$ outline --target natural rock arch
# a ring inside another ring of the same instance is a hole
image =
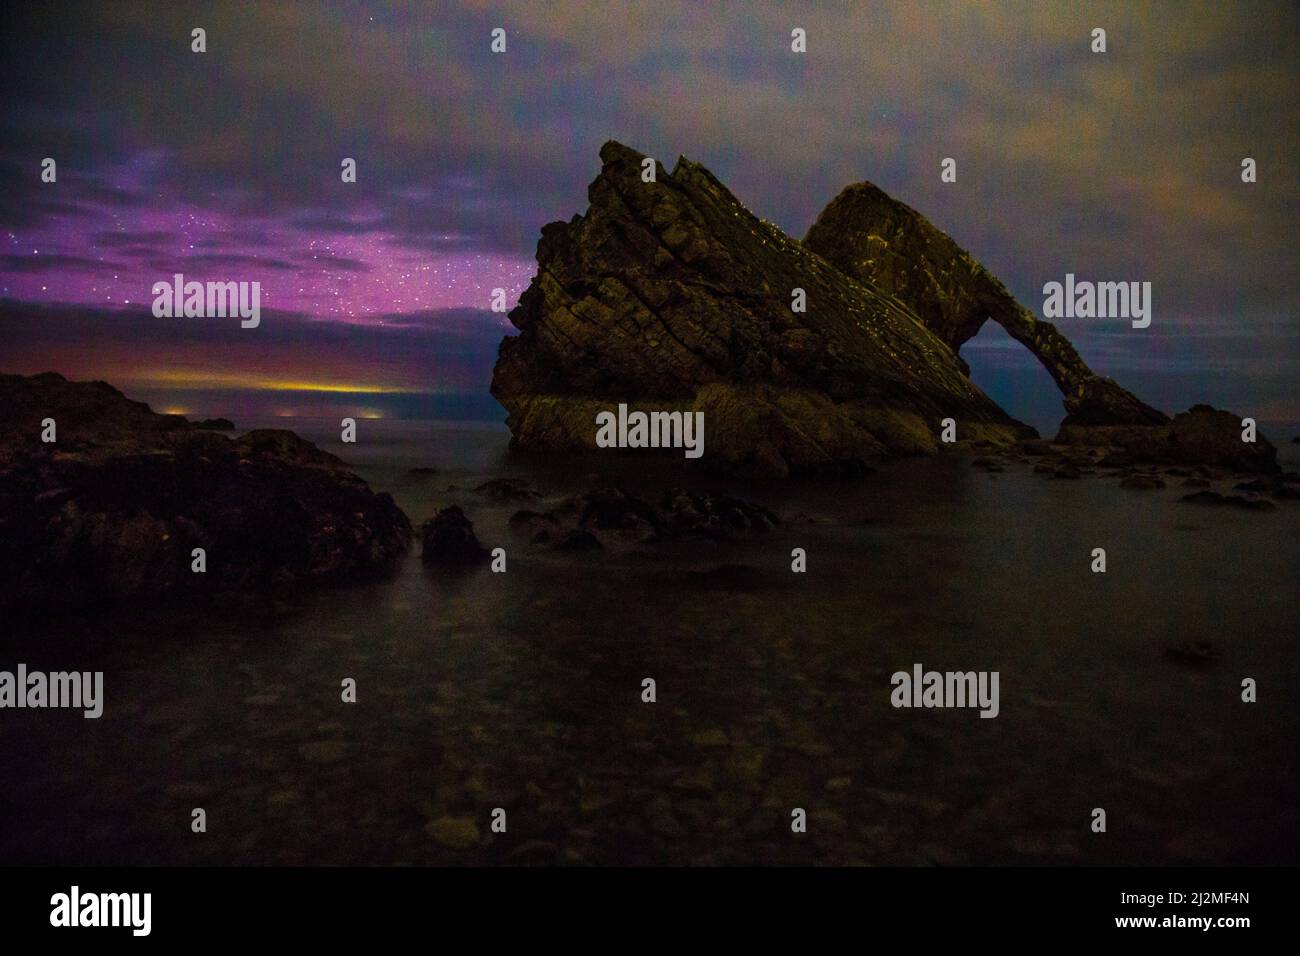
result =
[[[1021,306],[995,276],[917,211],[894,199],[868,181],[846,187],[818,216],[803,244],[851,276],[894,296],[914,311],[924,324],[956,353],[989,319],[999,324],[1037,358],[1061,390],[1068,415],[1065,425],[1128,425],[1165,424],[1167,416],[1145,404],[1110,379],[1095,375],[1058,329]]]

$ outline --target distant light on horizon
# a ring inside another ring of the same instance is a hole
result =
[[[277,379],[273,377],[189,371],[151,371],[129,378],[132,384],[142,386],[221,390],[280,391],[358,394],[417,394],[427,390],[410,386],[364,383],[319,382]]]

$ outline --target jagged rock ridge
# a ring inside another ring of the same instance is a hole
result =
[[[671,173],[657,165],[655,183],[642,182],[642,154],[612,141],[601,148],[602,170],[590,187],[588,213],[544,227],[537,251],[538,273],[510,317],[522,334],[502,342],[491,391],[506,409],[515,446],[542,450],[594,448],[596,413],[624,401],[638,408],[704,411],[706,420],[706,459],[737,471],[772,475],[855,467],[879,455],[934,452],[942,418],[955,418],[964,436],[1009,441],[1034,432],[1009,417],[972,383],[953,350],[898,299],[852,277],[746,209],[708,170],[682,157]],[[807,312],[792,311],[792,289],[806,290]]]

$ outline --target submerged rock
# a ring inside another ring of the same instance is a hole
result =
[[[550,541],[559,526],[557,519],[548,514],[525,509],[514,513],[509,520],[509,527],[512,533],[528,539],[536,543],[544,543]]]
[[[1273,492],[1274,484],[1262,478],[1256,478],[1248,481],[1239,482],[1233,486],[1233,490],[1240,491],[1244,491],[1259,494],[1267,494]]]
[[[644,536],[662,530],[665,526],[665,519],[653,505],[619,488],[605,487],[588,492],[561,506],[561,512],[576,515],[579,528],[595,531],[610,531],[628,535]]]
[[[590,530],[576,528],[568,531],[555,545],[555,550],[577,552],[602,550],[603,546],[600,541]]]
[[[713,538],[738,538],[766,532],[780,524],[780,519],[765,507],[729,494],[715,493],[694,494],[681,489],[672,489],[662,496],[660,506],[665,518],[665,531],[671,535],[689,535]]]
[[[1251,499],[1236,495],[1225,495],[1211,491],[1201,491],[1183,496],[1180,501],[1187,503],[1215,507],[1230,507],[1244,510],[1259,511],[1268,511],[1276,509],[1276,505],[1266,499]]]
[[[590,209],[583,215],[544,227],[537,251],[538,273],[510,317],[521,333],[502,342],[491,391],[506,409],[514,446],[547,451],[595,448],[596,414],[626,402],[632,409],[704,412],[705,461],[735,471],[756,474],[853,470],[875,456],[935,452],[942,418],[955,418],[962,437],[1007,441],[1032,436],[1034,431],[1010,418],[970,381],[964,363],[901,302],[877,288],[861,283],[747,210],[707,169],[682,158],[671,173],[659,166],[654,184],[641,181],[643,155],[611,141],[601,149],[602,171],[589,188]],[[806,296],[806,312],[792,310],[796,288]]]
[[[423,546],[421,559],[427,564],[437,564],[451,566],[463,566],[486,560],[489,553],[480,544],[474,532],[472,524],[459,506],[452,505],[439,511],[436,515],[421,526]]]
[[[256,430],[234,440],[175,416],[159,415],[103,382],[70,382],[53,372],[29,377],[0,374],[0,400],[9,426],[0,437],[0,608],[67,607],[202,591],[252,590],[295,583],[348,579],[388,567],[410,546],[411,524],[387,494],[375,494],[336,457],[287,431]],[[42,442],[43,419],[55,420],[55,442]],[[205,571],[192,571],[196,547],[204,550]]]
[[[1165,656],[1171,660],[1182,665],[1195,668],[1205,668],[1213,664],[1219,657],[1219,650],[1207,641],[1186,641],[1165,648]]]
[[[737,541],[767,532],[780,524],[780,518],[765,507],[732,495],[716,492],[697,493],[676,488],[666,491],[654,502],[618,487],[601,487],[567,500],[549,512],[520,511],[511,517],[510,526],[513,532],[540,544],[553,543],[560,550],[593,550],[618,542],[647,542],[694,537],[722,541]]]
[[[538,493],[531,488],[530,484],[526,479],[516,478],[495,478],[482,483],[473,489],[477,493],[499,502],[504,502],[528,500],[538,498]]]
[[[1158,490],[1163,489],[1167,486],[1163,479],[1153,476],[1136,474],[1126,476],[1120,480],[1120,487],[1135,490]]]

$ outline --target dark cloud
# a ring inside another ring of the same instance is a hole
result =
[[[6,254],[0,256],[0,271],[11,273],[43,273],[69,269],[103,269],[104,263],[98,260],[74,256],[54,254],[40,255]]]
[[[301,314],[263,308],[261,324],[256,330],[241,329],[238,323],[215,319],[154,318],[146,302],[134,308],[103,308],[65,305],[43,306],[0,298],[0,325],[6,342],[17,348],[53,342],[119,340],[122,344],[162,338],[193,343],[253,342],[266,347],[296,345],[316,347],[401,340],[406,343],[425,342],[432,348],[461,343],[491,343],[494,347],[505,336],[516,332],[504,316],[487,310],[447,309],[373,317],[362,325],[319,320]]]
[[[111,248],[118,248],[136,245],[145,246],[166,244],[174,239],[173,233],[161,230],[122,230],[120,231],[99,231],[92,233],[90,237],[94,244]]]
[[[356,259],[345,257],[329,255],[316,255],[311,257],[312,264],[319,267],[350,272],[365,272],[370,269],[366,264]]]
[[[244,254],[212,252],[177,257],[175,264],[177,270],[200,268],[229,269],[249,268],[270,269],[285,271],[297,271],[301,265],[288,260]]]

